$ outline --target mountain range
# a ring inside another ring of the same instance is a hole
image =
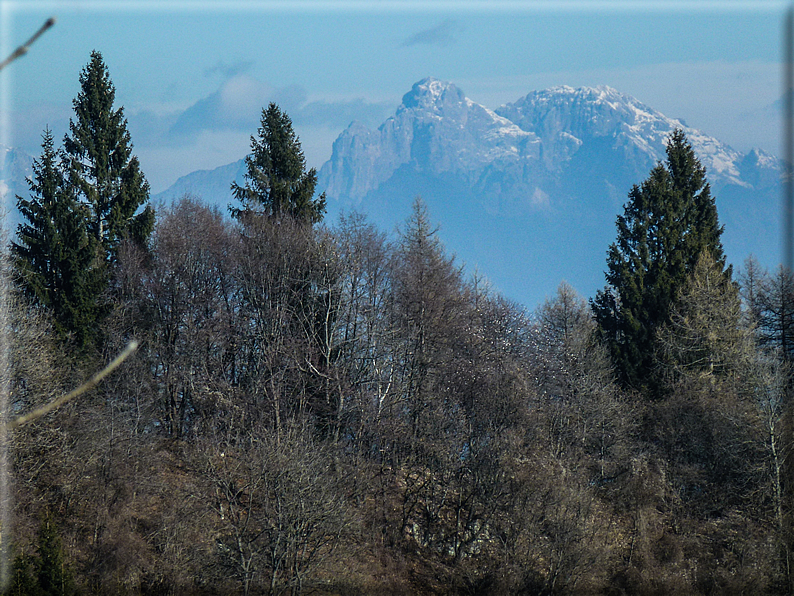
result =
[[[724,228],[723,241],[729,261],[738,266],[752,253],[766,266],[776,266],[781,244],[779,217],[781,163],[776,157],[757,149],[744,154],[677,119],[671,118],[607,86],[576,88],[564,86],[534,92],[493,110],[472,101],[454,84],[429,77],[413,85],[393,115],[374,130],[354,121],[335,139],[330,160],[323,165],[318,176],[318,191],[326,191],[330,224],[340,211],[363,211],[371,221],[389,232],[406,219],[415,196],[422,196],[448,250],[471,269],[475,267],[507,296],[532,308],[552,293],[564,278],[587,297],[603,286],[607,247],[616,238],[615,223],[632,185],[642,183],[656,163],[665,159],[665,140],[674,129],[682,128],[706,170]],[[190,192],[224,208],[233,201],[229,188],[231,180],[243,183],[244,164],[241,160],[219,168],[191,173],[154,198],[168,201]]]
[[[607,247],[615,238],[615,222],[631,187],[645,179],[655,164],[664,159],[666,138],[675,128],[682,128],[706,170],[725,230],[723,240],[729,260],[738,266],[752,253],[766,266],[776,265],[781,244],[779,218],[781,161],[757,148],[744,154],[678,119],[670,118],[635,99],[606,86],[578,88],[564,86],[533,92],[494,111],[473,101],[453,84],[428,77],[412,86],[393,115],[374,131],[358,122],[351,123],[334,142],[331,157],[319,171],[318,190],[326,191],[331,222],[337,211],[360,210],[383,229],[392,230],[406,218],[415,195],[424,198],[446,247],[465,263],[491,279],[497,290],[531,307],[540,303],[564,278],[587,297],[603,286]],[[188,191],[209,196],[201,191],[218,175],[225,181],[221,206],[232,200],[228,188],[232,173],[239,183],[244,172],[241,161],[217,170],[189,174],[160,196],[169,199]]]
[[[584,88],[559,87],[529,94],[518,101],[492,111],[468,99],[456,85],[426,78],[405,95],[395,115],[374,131],[353,122],[334,143],[332,158],[321,169],[320,180],[329,197],[358,202],[387,184],[404,170],[437,178],[452,178],[467,187],[489,211],[513,213],[514,209],[548,207],[551,199],[581,185],[583,175],[592,179],[594,172],[623,198],[623,187],[642,178],[664,154],[666,136],[676,127],[683,128],[716,185],[746,185],[738,168],[743,156],[731,148],[608,87]]]

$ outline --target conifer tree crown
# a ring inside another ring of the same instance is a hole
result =
[[[231,188],[236,198],[242,202],[244,209],[233,209],[232,213],[237,216],[246,211],[263,210],[265,214],[276,217],[287,214],[299,220],[314,223],[321,221],[325,211],[325,193],[314,199],[317,176],[315,168],[307,170],[304,156],[299,140],[293,129],[291,118],[272,102],[262,113],[258,137],[251,136],[251,153],[245,160],[247,169],[245,187],[233,182]]]
[[[149,185],[140,169],[138,159],[132,153],[132,145],[122,107],[114,110],[115,89],[101,54],[93,50],[90,61],[80,74],[81,89],[73,103],[76,120],[70,120],[69,132],[64,139],[64,148],[69,160],[69,181],[78,196],[90,207],[91,215],[88,225],[90,234],[100,243],[111,261],[115,258],[115,250],[120,240],[129,239],[140,244],[146,243],[154,227],[154,211],[147,205],[142,212],[136,213],[149,199]]]
[[[654,336],[657,329],[668,320],[673,305],[680,289],[704,252],[708,253],[726,277],[730,280],[731,268],[725,269],[725,259],[720,238],[723,229],[718,222],[716,206],[707,181],[705,169],[697,158],[683,131],[678,128],[668,138],[666,161],[655,166],[647,179],[630,190],[623,214],[617,218],[618,239],[609,247],[606,277],[608,288],[598,292],[592,304],[601,337],[610,348],[614,362],[625,385],[640,389],[652,386],[651,374]]]

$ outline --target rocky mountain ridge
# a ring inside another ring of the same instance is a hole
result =
[[[483,203],[511,210],[523,206],[542,206],[565,186],[565,175],[581,176],[582,165],[591,165],[593,152],[605,167],[605,181],[616,188],[642,180],[657,161],[664,159],[666,137],[676,128],[683,129],[709,174],[710,181],[715,188],[731,185],[749,188],[760,182],[773,184],[780,171],[777,159],[756,149],[752,155],[744,155],[716,139],[665,115],[607,86],[576,88],[564,86],[535,92],[493,111],[470,100],[453,84],[429,78],[415,84],[393,116],[374,131],[354,122],[335,141],[331,158],[321,169],[319,179],[329,198],[355,204],[389,180],[401,168],[409,168],[425,175],[454,177],[482,198]],[[628,187],[620,191],[624,197]]]
[[[29,188],[26,181],[27,177],[32,175],[32,164],[34,158],[24,151],[20,149],[0,145],[0,197],[8,201],[13,198],[16,194],[23,194],[28,192]]]

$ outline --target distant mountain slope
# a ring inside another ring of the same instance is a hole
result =
[[[492,111],[469,100],[455,85],[430,78],[416,83],[394,115],[373,132],[357,122],[350,125],[334,143],[332,158],[321,168],[320,181],[330,198],[356,203],[390,179],[400,168],[407,167],[425,175],[453,176],[474,190],[485,203],[521,204],[539,206],[565,186],[564,178],[588,173],[587,169],[600,169],[603,180],[621,188],[642,179],[658,160],[664,159],[665,139],[674,128],[683,128],[716,188],[729,184],[750,188],[754,170],[777,171],[777,161],[765,155],[743,174],[739,167],[745,156],[721,142],[664,115],[609,87],[585,88],[558,87],[529,94],[522,99]]]
[[[229,164],[210,170],[199,170],[181,177],[166,190],[151,197],[156,201],[162,201],[169,202],[188,194],[202,198],[204,201],[215,204],[224,209],[234,198],[230,189],[233,180],[243,185],[244,179],[245,165],[244,158]]]
[[[672,119],[630,97],[606,86],[576,89],[565,86],[531,93],[516,102],[499,108],[496,112],[518,125],[521,129],[535,132],[542,142],[544,166],[551,171],[560,171],[575,155],[589,143],[603,141],[614,155],[603,157],[619,161],[634,175],[643,175],[656,161],[665,158],[665,141],[670,132],[676,128],[682,128],[703,164],[708,169],[712,182],[717,184],[734,183],[742,185],[737,165],[742,156],[725,144],[694,129],[677,120]]]
[[[330,198],[356,201],[376,190],[402,167],[408,166],[420,173],[436,176],[452,176],[476,192],[493,193],[497,183],[499,195],[520,196],[526,193],[521,178],[527,178],[539,156],[540,140],[533,132],[528,132],[490,110],[467,99],[457,87],[432,79],[427,79],[416,84],[404,98],[394,117],[390,118],[375,132],[355,122],[334,142],[331,160],[324,165],[319,175],[320,183]],[[496,174],[503,180],[509,176],[511,184],[505,185],[490,174]]]

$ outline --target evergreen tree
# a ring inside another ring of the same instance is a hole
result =
[[[653,388],[654,345],[656,330],[667,321],[679,292],[703,252],[708,251],[722,274],[730,280],[731,270],[725,268],[725,260],[720,239],[722,228],[718,223],[716,207],[706,179],[705,172],[682,131],[677,129],[668,137],[667,162],[658,164],[642,184],[631,189],[623,215],[617,219],[618,240],[608,250],[607,289],[598,292],[592,304],[600,335],[610,349],[613,361],[624,385],[640,389]]]
[[[114,261],[117,246],[122,239],[129,239],[143,246],[148,239],[154,227],[154,210],[148,205],[138,214],[139,208],[148,201],[149,186],[140,170],[138,159],[132,155],[132,144],[122,109],[113,110],[115,90],[99,51],[93,51],[89,62],[80,75],[81,90],[73,103],[77,121],[70,120],[70,132],[64,137],[64,148],[68,157],[69,181],[77,198],[89,207],[88,230],[90,235],[99,242],[103,253],[99,255],[103,260]]]
[[[67,564],[60,534],[56,524],[54,515],[47,513],[41,520],[38,535],[38,546],[36,555],[21,553],[15,557],[10,585],[4,593],[8,596],[70,596],[77,592],[71,567]]]
[[[42,593],[48,596],[67,596],[75,593],[74,582],[71,570],[66,563],[61,538],[53,515],[49,512],[42,520],[39,532],[38,557],[37,573],[38,583]]]
[[[17,197],[18,208],[26,223],[20,224],[17,231],[18,242],[12,242],[12,255],[16,272],[21,286],[27,295],[52,313],[56,328],[62,335],[73,334],[78,344],[82,345],[90,334],[96,312],[96,296],[102,290],[93,265],[96,252],[86,230],[84,211],[74,198],[65,182],[55,149],[51,132],[47,129],[43,134],[42,157],[33,163],[33,177],[29,179],[30,199]]]
[[[18,271],[24,272],[21,278],[26,293],[40,303],[50,307],[53,292],[58,279],[58,269],[52,258],[53,249],[60,241],[56,212],[59,200],[63,197],[63,179],[57,163],[57,156],[53,146],[53,138],[50,130],[45,128],[42,145],[43,152],[41,158],[33,162],[33,176],[27,180],[32,198],[27,199],[17,196],[17,206],[22,216],[28,223],[19,225],[18,232],[20,243],[12,242],[12,251]]]
[[[42,591],[35,576],[35,558],[28,554],[20,554],[15,557],[13,562],[11,575],[8,587],[3,596],[42,596]]]
[[[314,199],[317,176],[314,168],[307,171],[304,155],[290,118],[272,102],[263,112],[257,138],[251,137],[252,154],[246,157],[245,187],[232,182],[231,188],[236,198],[242,202],[244,209],[232,209],[232,213],[237,217],[246,212],[255,212],[262,210],[266,215],[277,217],[286,214],[298,220],[313,223],[321,221],[325,212],[325,193]]]

